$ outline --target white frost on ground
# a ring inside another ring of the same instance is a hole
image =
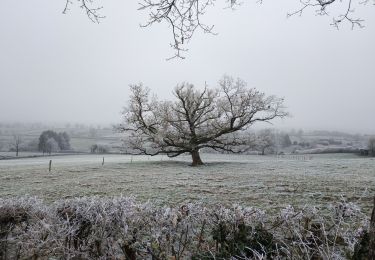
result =
[[[156,200],[163,204],[176,204],[199,201],[209,204],[221,203],[226,204],[239,204],[267,209],[279,209],[291,204],[297,207],[314,204],[318,206],[339,200],[343,197],[364,207],[365,212],[370,210],[372,197],[375,193],[375,159],[345,154],[314,155],[310,157],[296,156],[287,156],[283,158],[270,156],[202,154],[202,158],[207,164],[201,167],[189,167],[190,157],[186,156],[170,159],[165,156],[150,157],[146,156],[112,155],[105,155],[105,163],[102,167],[102,155],[87,155],[35,158],[0,161],[0,198],[28,195],[37,196],[48,201],[54,201],[58,199],[92,195],[107,196],[119,195],[128,196],[135,195],[140,201]],[[49,159],[53,160],[51,173],[47,172]]]

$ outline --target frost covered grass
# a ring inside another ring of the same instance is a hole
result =
[[[198,203],[188,203],[177,207],[157,206],[151,203],[138,203],[132,198],[119,197],[107,198],[90,197],[60,200],[48,205],[36,198],[24,198],[0,199],[0,259],[267,259],[342,259],[351,258],[360,259],[367,254],[368,229],[369,225],[367,218],[355,204],[344,202],[337,202],[326,207],[323,211],[313,207],[307,207],[301,210],[296,210],[290,206],[270,215],[258,208],[237,206],[225,207],[218,205],[207,207]]]
[[[111,155],[105,156],[105,165],[101,165],[102,157],[97,155],[73,156],[54,158],[38,158],[0,161],[0,197],[3,198],[26,195],[37,196],[49,203],[61,199],[95,195],[103,197],[110,196],[135,196],[140,203],[152,200],[161,205],[180,205],[181,203],[202,202],[206,205],[214,205],[218,203],[228,206],[235,204],[258,207],[267,210],[278,210],[291,205],[298,209],[311,205],[319,207],[338,201],[342,198],[361,206],[363,211],[369,214],[372,206],[372,197],[375,193],[375,159],[344,154],[313,155],[310,160],[298,160],[298,158],[278,158],[270,156],[236,155],[223,155],[203,154],[202,158],[207,164],[201,167],[190,167],[190,157],[183,157],[172,160],[162,157],[144,157]],[[52,172],[48,172],[48,160],[53,159]]]

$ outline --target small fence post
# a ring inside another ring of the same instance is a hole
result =
[[[130,163],[132,164],[133,160],[133,155],[131,155]]]
[[[51,172],[52,162],[52,160],[50,160],[49,163],[49,172]]]
[[[103,156],[102,162],[102,166],[104,166],[105,160]]]

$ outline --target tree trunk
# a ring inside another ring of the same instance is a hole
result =
[[[192,158],[192,166],[204,165],[203,164],[203,163],[200,157],[199,152],[198,150],[194,150],[191,152]]]
[[[374,198],[374,205],[373,209],[370,223],[369,238],[369,252],[368,259],[371,260],[375,260],[375,196]]]

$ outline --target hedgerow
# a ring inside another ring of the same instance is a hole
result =
[[[132,198],[118,197],[110,198],[88,197],[63,200],[47,205],[37,198],[23,198],[0,199],[0,259],[349,259],[360,259],[368,253],[368,236],[369,220],[356,205],[343,201],[328,205],[324,208],[307,207],[301,210],[296,210],[291,205],[273,216],[260,209],[235,205],[231,207],[217,206],[208,208],[199,203],[186,204],[179,207],[164,207],[156,206],[152,203],[138,203]]]

